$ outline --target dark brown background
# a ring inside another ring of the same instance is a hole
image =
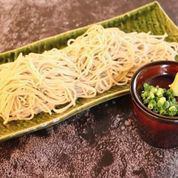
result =
[[[126,96],[100,105],[75,116],[68,121],[48,129],[5,142],[0,144],[0,177],[60,177],[135,177],[158,177],[163,178],[174,177],[178,177],[178,149],[171,149],[167,150],[152,148],[141,140],[137,133],[137,129],[133,121],[133,117],[130,107],[130,97]],[[37,0],[0,0],[0,51],[4,51],[10,49],[26,44],[33,41],[81,26],[95,22],[118,15],[146,3],[151,1],[145,0]],[[178,24],[178,4],[176,0],[161,0],[159,1],[171,18]]]

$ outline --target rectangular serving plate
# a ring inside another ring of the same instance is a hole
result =
[[[97,23],[104,26],[105,28],[110,27],[118,27],[122,30],[126,32],[130,32],[134,31],[141,32],[146,32],[150,31],[154,34],[161,34],[168,33],[168,40],[173,41],[178,41],[178,28],[167,15],[161,7],[158,2],[153,2],[136,9],[124,14],[104,21]],[[65,112],[61,114],[56,114],[48,115],[50,114],[41,113],[35,116],[33,120],[27,121],[14,121],[4,126],[1,120],[0,123],[0,141],[2,141],[15,137],[28,133],[36,131],[53,125],[65,120],[74,115],[82,111],[104,102],[112,99],[129,93],[129,84],[124,86],[115,86],[105,93],[99,94],[95,97],[91,99],[80,99],[76,106],[71,108]],[[65,47],[67,40],[71,38],[75,38],[83,33],[87,30],[89,26],[84,27],[73,30],[54,36],[44,39],[10,51],[6,52],[0,53],[0,63],[6,63],[15,60],[20,53],[27,54],[31,52],[40,53],[46,50],[49,50],[53,48],[61,48]]]

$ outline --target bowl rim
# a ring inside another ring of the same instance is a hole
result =
[[[169,61],[161,60],[159,61],[155,61],[144,65],[137,70],[134,74],[131,80],[130,91],[132,99],[139,108],[145,113],[151,117],[148,119],[156,119],[160,121],[164,121],[174,123],[178,123],[178,116],[166,116],[159,114],[156,113],[148,109],[142,102],[139,98],[137,92],[135,92],[137,84],[136,83],[138,77],[140,73],[141,72],[147,68],[159,65],[173,65],[177,64],[178,66],[178,62],[176,61]]]

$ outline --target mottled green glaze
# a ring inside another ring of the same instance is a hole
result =
[[[118,27],[122,30],[126,32],[136,31],[139,32],[143,31],[146,32],[150,31],[154,34],[164,34],[165,32],[169,35],[168,40],[173,41],[178,41],[178,29],[176,26],[166,14],[157,2],[153,2],[142,7],[120,16],[107,20],[100,22],[104,27]],[[6,140],[23,134],[35,131],[40,129],[45,128],[65,120],[73,115],[98,104],[109,100],[125,94],[129,92],[129,85],[127,85],[122,87],[118,86],[114,87],[110,90],[102,94],[97,95],[97,97],[90,99],[80,99],[77,105],[71,108],[62,114],[54,114],[50,115],[42,113],[35,116],[35,118],[29,121],[14,121],[4,126],[0,120],[0,141]],[[49,50],[53,48],[61,48],[65,46],[68,39],[75,38],[80,35],[84,33],[89,26],[79,28],[71,31],[38,41],[17,49],[2,53],[0,53],[0,63],[4,63],[15,60],[20,53],[27,54],[31,52],[35,52],[40,53],[45,50]]]

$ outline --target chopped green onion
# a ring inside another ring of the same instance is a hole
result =
[[[141,97],[143,102],[148,108],[149,109],[153,111],[162,115],[173,116],[178,115],[178,104],[175,97],[174,96],[173,91],[170,89],[167,90],[159,87],[158,86],[154,87],[154,86],[147,84],[149,83],[144,83],[143,88],[143,92],[142,90]]]

